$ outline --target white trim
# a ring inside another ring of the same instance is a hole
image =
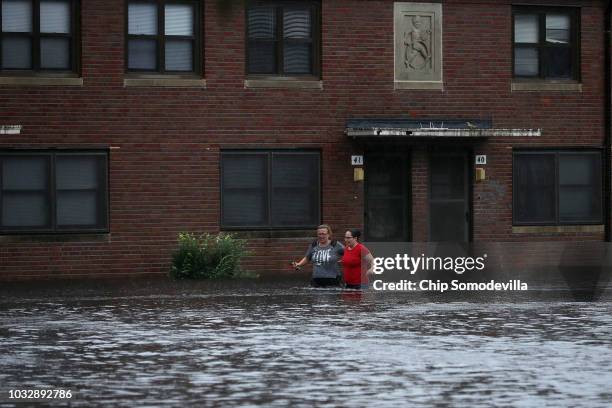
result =
[[[462,128],[458,129],[440,128],[421,128],[417,129],[403,128],[370,128],[364,129],[350,128],[346,128],[345,134],[350,137],[376,136],[377,137],[395,136],[420,137],[537,137],[541,136],[541,129],[512,129],[508,128],[490,129],[478,129]]]
[[[22,126],[20,125],[0,125],[0,135],[11,135],[20,134],[21,132]]]

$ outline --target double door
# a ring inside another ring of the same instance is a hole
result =
[[[412,198],[410,152],[371,152],[365,156],[365,239],[371,242],[409,242],[412,238]],[[470,210],[469,193],[470,189],[469,156],[468,151],[458,150],[456,151],[432,151],[429,155],[428,176],[428,241],[437,242],[464,242],[470,240]]]

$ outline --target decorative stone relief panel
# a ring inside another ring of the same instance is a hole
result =
[[[419,3],[398,2],[394,3],[394,19],[395,89],[442,89],[442,5],[438,3]]]

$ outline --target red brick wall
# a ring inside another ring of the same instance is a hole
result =
[[[0,135],[0,147],[114,146],[110,154],[110,234],[104,236],[0,237],[0,278],[166,274],[178,231],[219,231],[219,150],[225,148],[308,147],[322,150],[322,221],[333,225],[339,238],[345,228],[363,225],[363,185],[354,181],[349,155],[361,153],[363,148],[343,134],[345,119],[363,117],[462,118],[491,119],[496,128],[542,128],[541,138],[498,138],[470,146],[475,153],[488,155],[487,181],[474,186],[474,240],[602,240],[603,234],[512,235],[512,146],[601,146],[603,142],[603,1],[577,1],[581,8],[581,52],[582,92],[511,92],[511,1],[462,2],[443,2],[443,65],[444,91],[393,90],[393,1],[336,0],[322,2],[322,89],[244,89],[244,12],[239,5],[223,16],[216,9],[216,1],[203,2],[204,65],[207,88],[124,88],[124,2],[115,0],[88,0],[82,2],[82,87],[0,85],[0,117],[3,124],[22,124],[21,135]],[[288,261],[302,256],[315,231],[304,231],[299,238],[291,234],[251,234],[250,243],[257,254],[244,263],[246,268],[263,271],[287,271]],[[413,239],[426,241],[426,148],[421,141],[413,153]]]

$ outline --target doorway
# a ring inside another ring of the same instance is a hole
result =
[[[411,211],[410,159],[409,152],[373,152],[365,155],[365,238],[372,242],[408,242],[411,238]]]
[[[468,160],[469,156],[468,151],[439,152],[435,151],[430,153],[429,180],[429,241],[438,242],[466,242],[470,240],[470,219],[471,219],[469,198],[470,184]]]

